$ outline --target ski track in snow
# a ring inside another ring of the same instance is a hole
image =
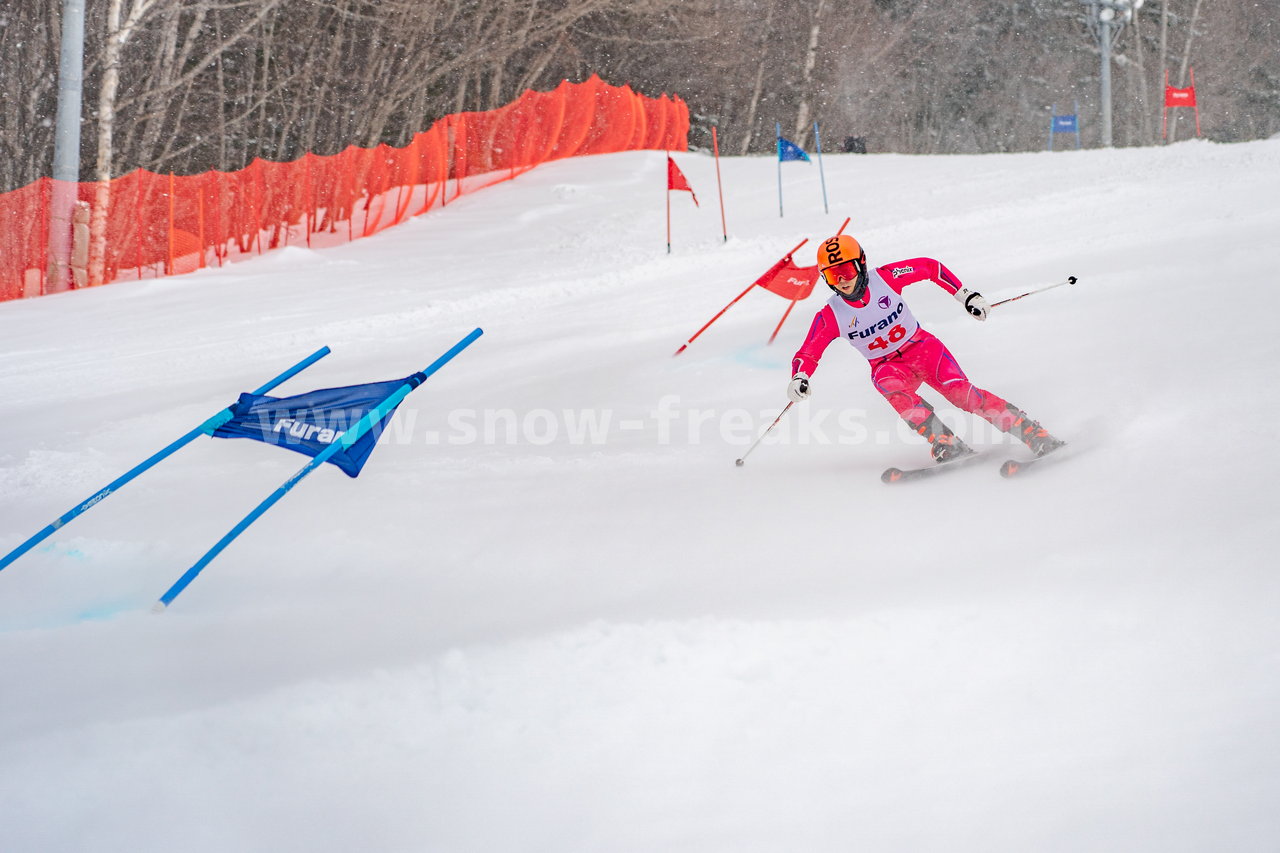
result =
[[[0,851],[304,851],[1272,851],[1279,833],[1280,584],[1273,567],[1276,462],[1258,446],[1275,420],[1280,209],[1280,140],[1241,144],[957,157],[825,156],[830,213],[823,215],[816,164],[784,163],[786,217],[779,219],[772,158],[722,160],[730,240],[722,241],[711,158],[676,154],[703,205],[672,193],[673,254],[665,253],[661,151],[557,161],[361,242],[321,251],[291,248],[222,269],[0,305],[0,551],[5,551],[136,463],[321,344],[334,352],[274,394],[407,376],[478,325],[486,334],[408,399],[359,480],[319,470],[240,538],[159,618],[148,606],[230,526],[303,464],[302,457],[254,443],[200,439],[0,572]],[[873,263],[935,256],[993,301],[1076,274],[1080,283],[998,308],[980,325],[928,282],[907,290],[912,308],[979,384],[1017,403],[1072,443],[1072,458],[1009,482],[996,469],[1019,448],[938,400],[945,421],[991,452],[992,462],[889,490],[878,472],[928,459],[869,384],[861,357],[834,344],[814,378],[814,392],[738,470],[732,464],[784,405],[790,359],[826,289],[795,309],[775,346],[764,345],[786,303],[751,292],[676,360],[670,353],[786,251],[807,236],[800,263],[847,217]]]

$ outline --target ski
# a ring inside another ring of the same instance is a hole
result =
[[[1062,458],[1062,448],[1066,446],[1065,444],[1041,456],[1028,460],[1008,459],[1000,466],[1000,475],[1006,479],[1024,475],[1028,471],[1044,462]]]
[[[984,458],[984,454],[977,452],[973,452],[957,459],[913,469],[888,468],[881,475],[882,482],[891,485],[931,477],[957,468],[966,467],[971,463]]]

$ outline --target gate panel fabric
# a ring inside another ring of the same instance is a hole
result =
[[[643,97],[628,86],[614,87],[594,75],[580,84],[563,83],[549,93],[528,90],[513,102],[496,110],[446,115],[403,147],[351,148],[330,157],[308,154],[287,164],[257,160],[239,171],[180,176],[137,170],[107,183],[105,250],[97,265],[92,257],[71,283],[74,287],[184,273],[290,245],[329,246],[370,235],[473,191],[513,178],[544,162],[570,157],[642,149],[686,151],[690,112],[680,97]],[[58,289],[49,285],[49,214],[59,189],[51,179],[0,195],[0,301],[39,295]],[[69,187],[83,210],[99,202],[99,184],[83,183]]]

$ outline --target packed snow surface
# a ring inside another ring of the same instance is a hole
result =
[[[5,552],[130,467],[323,344],[334,353],[275,391],[280,395],[404,376],[423,367],[477,325],[486,334],[410,396],[358,480],[325,465],[226,550],[161,616],[149,606],[226,531],[306,461],[261,443],[200,438],[0,572],[0,851],[667,851],[1275,851],[1280,835],[1280,579],[1275,560],[1280,288],[1280,139],[1245,144],[953,157],[827,155],[825,213],[818,163],[783,163],[784,217],[773,158],[722,161],[728,241],[722,238],[714,160],[700,153],[674,155],[702,202],[672,193],[673,252],[666,249],[663,153],[639,152],[554,162],[366,240],[322,251],[293,246],[232,267],[0,305],[0,552]],[[757,289],[674,359],[673,351],[797,242],[801,264],[848,215],[873,264],[930,255],[993,301],[1077,275],[1078,283],[996,308],[984,324],[927,281],[905,291],[912,308],[979,385],[1014,401],[1071,444],[1061,461],[1007,482],[996,471],[1022,448],[928,392],[948,422],[990,459],[926,482],[884,487],[883,468],[924,464],[929,454],[870,385],[864,360],[837,341],[813,379],[814,391],[738,469],[733,463],[783,408],[791,356],[828,291],[820,286],[766,345],[787,303]]]

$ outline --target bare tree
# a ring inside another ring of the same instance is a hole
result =
[[[88,273],[89,285],[98,285],[104,282],[108,215],[110,204],[110,180],[112,176],[113,141],[116,113],[116,105],[122,56],[125,45],[147,16],[163,0],[131,0],[127,12],[123,11],[125,0],[108,0],[106,21],[106,37],[100,65],[102,77],[98,95],[96,187],[90,222],[90,239]]]
[[[84,173],[101,184],[135,167],[184,173],[242,168],[254,159],[291,160],[307,152],[332,155],[350,145],[402,144],[450,112],[489,109],[513,100],[526,88],[584,79],[592,73],[647,93],[676,92],[689,103],[694,120],[691,142],[708,145],[710,126],[718,126],[722,143],[741,153],[771,151],[775,121],[804,142],[815,118],[828,138],[866,136],[873,149],[924,153],[1025,150],[1043,147],[1050,105],[1078,102],[1086,119],[1098,110],[1096,44],[1086,34],[1081,4],[1051,0],[723,0],[88,0],[86,103],[94,104],[85,121],[91,148]],[[1114,90],[1119,144],[1154,142],[1158,93],[1167,67],[1180,83],[1194,63],[1205,103],[1205,134],[1217,139],[1241,139],[1280,132],[1280,72],[1275,64],[1280,24],[1251,4],[1216,4],[1193,0],[1162,0],[1142,8],[1117,45]],[[60,4],[24,0],[0,10],[0,190],[19,186],[50,172]],[[95,281],[101,274],[103,223],[111,199],[100,196],[94,207]]]
[[[801,142],[807,138],[812,107],[814,73],[817,62],[818,47],[823,15],[827,5],[826,0],[817,0],[816,4],[812,5],[807,46],[804,52],[801,78],[799,86],[799,102],[795,123],[794,137]]]
[[[0,10],[0,191],[22,186],[50,173],[53,149],[53,118],[56,109],[59,36],[61,25],[59,3],[7,3]]]
[[[1180,61],[1176,85],[1183,87],[1187,86],[1188,72],[1193,43],[1196,35],[1196,26],[1199,19],[1202,4],[1202,0],[1194,0],[1194,5],[1187,29],[1183,52]],[[1169,138],[1176,138],[1176,132],[1179,114],[1176,110],[1170,120]]]
[[[742,156],[749,152],[753,138],[757,112],[763,91],[767,64],[762,59],[767,49],[769,36],[771,32],[773,17],[776,7],[776,3],[768,3],[763,25],[759,38],[759,58],[755,66],[754,82],[744,118],[741,148],[739,152]]]

